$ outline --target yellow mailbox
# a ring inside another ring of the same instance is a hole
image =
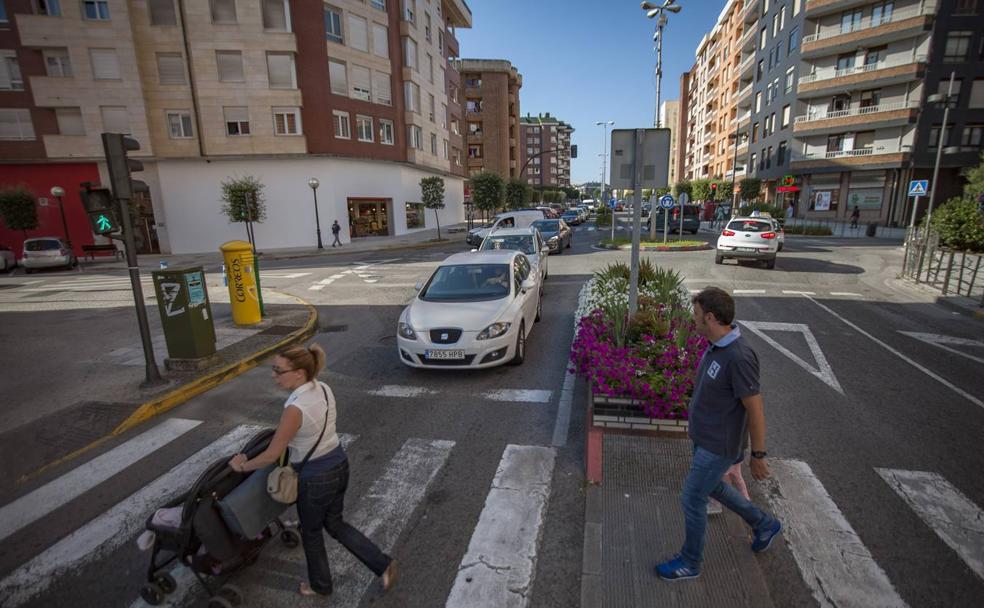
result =
[[[229,241],[220,246],[220,250],[223,254],[225,269],[230,296],[233,320],[236,325],[253,325],[261,322],[261,308],[252,248],[248,242],[240,241]]]

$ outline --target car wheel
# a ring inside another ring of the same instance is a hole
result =
[[[773,257],[773,259],[767,261],[766,264],[766,268],[769,269],[774,269],[775,267],[776,261]]]
[[[538,300],[537,308],[536,312],[535,321],[540,321],[542,316],[542,305],[543,293],[541,290]]]
[[[691,232],[693,235],[697,235],[699,231],[699,229],[694,229],[696,230],[692,230]]]
[[[572,246],[572,238],[569,238],[567,244],[566,248],[570,249]]]
[[[724,258],[724,257],[720,255],[716,255],[715,259],[715,263],[719,265],[723,264]]]
[[[783,249],[783,243],[779,243],[778,246],[777,251],[782,251]]]
[[[25,267],[24,270],[26,275],[27,274],[32,274],[33,270],[33,269]]]
[[[516,350],[514,357],[510,363],[513,365],[521,365],[525,359],[526,338],[525,323],[522,321],[517,335]]]

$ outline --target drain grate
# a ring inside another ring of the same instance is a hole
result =
[[[48,424],[38,425],[38,430],[35,436],[39,443],[58,452],[69,453],[90,443],[109,433],[135,409],[136,405],[132,403],[108,402],[93,401],[80,403],[54,415],[46,417]]]
[[[340,324],[342,325],[326,325],[319,327],[319,333],[342,333],[348,331],[348,325]]]
[[[260,331],[257,335],[275,336],[285,336],[301,328],[296,326],[278,325],[274,325],[264,330]]]

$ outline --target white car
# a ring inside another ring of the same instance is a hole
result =
[[[41,237],[24,240],[21,265],[28,274],[37,269],[59,267],[71,269],[78,265],[78,259],[62,240],[56,237]]]
[[[540,233],[536,228],[532,228],[496,230],[485,237],[477,251],[508,250],[519,251],[526,255],[529,262],[538,272],[541,281],[545,281],[548,276],[548,258],[550,250],[548,245],[544,242]]]
[[[15,253],[7,246],[0,244],[0,270],[9,271],[17,266]]]
[[[404,364],[417,368],[435,368],[474,369],[492,367],[506,363],[521,364],[525,358],[527,338],[534,324],[541,316],[540,284],[525,255],[516,251],[494,251],[461,253],[450,256],[439,266],[400,315],[397,332],[398,355]]]
[[[731,219],[723,230],[717,242],[715,263],[720,264],[727,258],[764,261],[767,268],[771,269],[775,267],[779,236],[771,218],[759,217],[737,217]]]

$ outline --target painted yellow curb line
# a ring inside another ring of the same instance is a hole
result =
[[[309,316],[304,326],[273,344],[252,354],[246,358],[230,364],[143,404],[111,432],[105,436],[56,460],[46,464],[34,471],[21,477],[17,482],[22,482],[43,472],[73,459],[112,438],[203,393],[256,367],[261,360],[294,342],[306,339],[315,334],[318,318],[317,310],[313,305],[299,297],[281,292],[277,292],[295,299],[300,304],[308,308]]]

